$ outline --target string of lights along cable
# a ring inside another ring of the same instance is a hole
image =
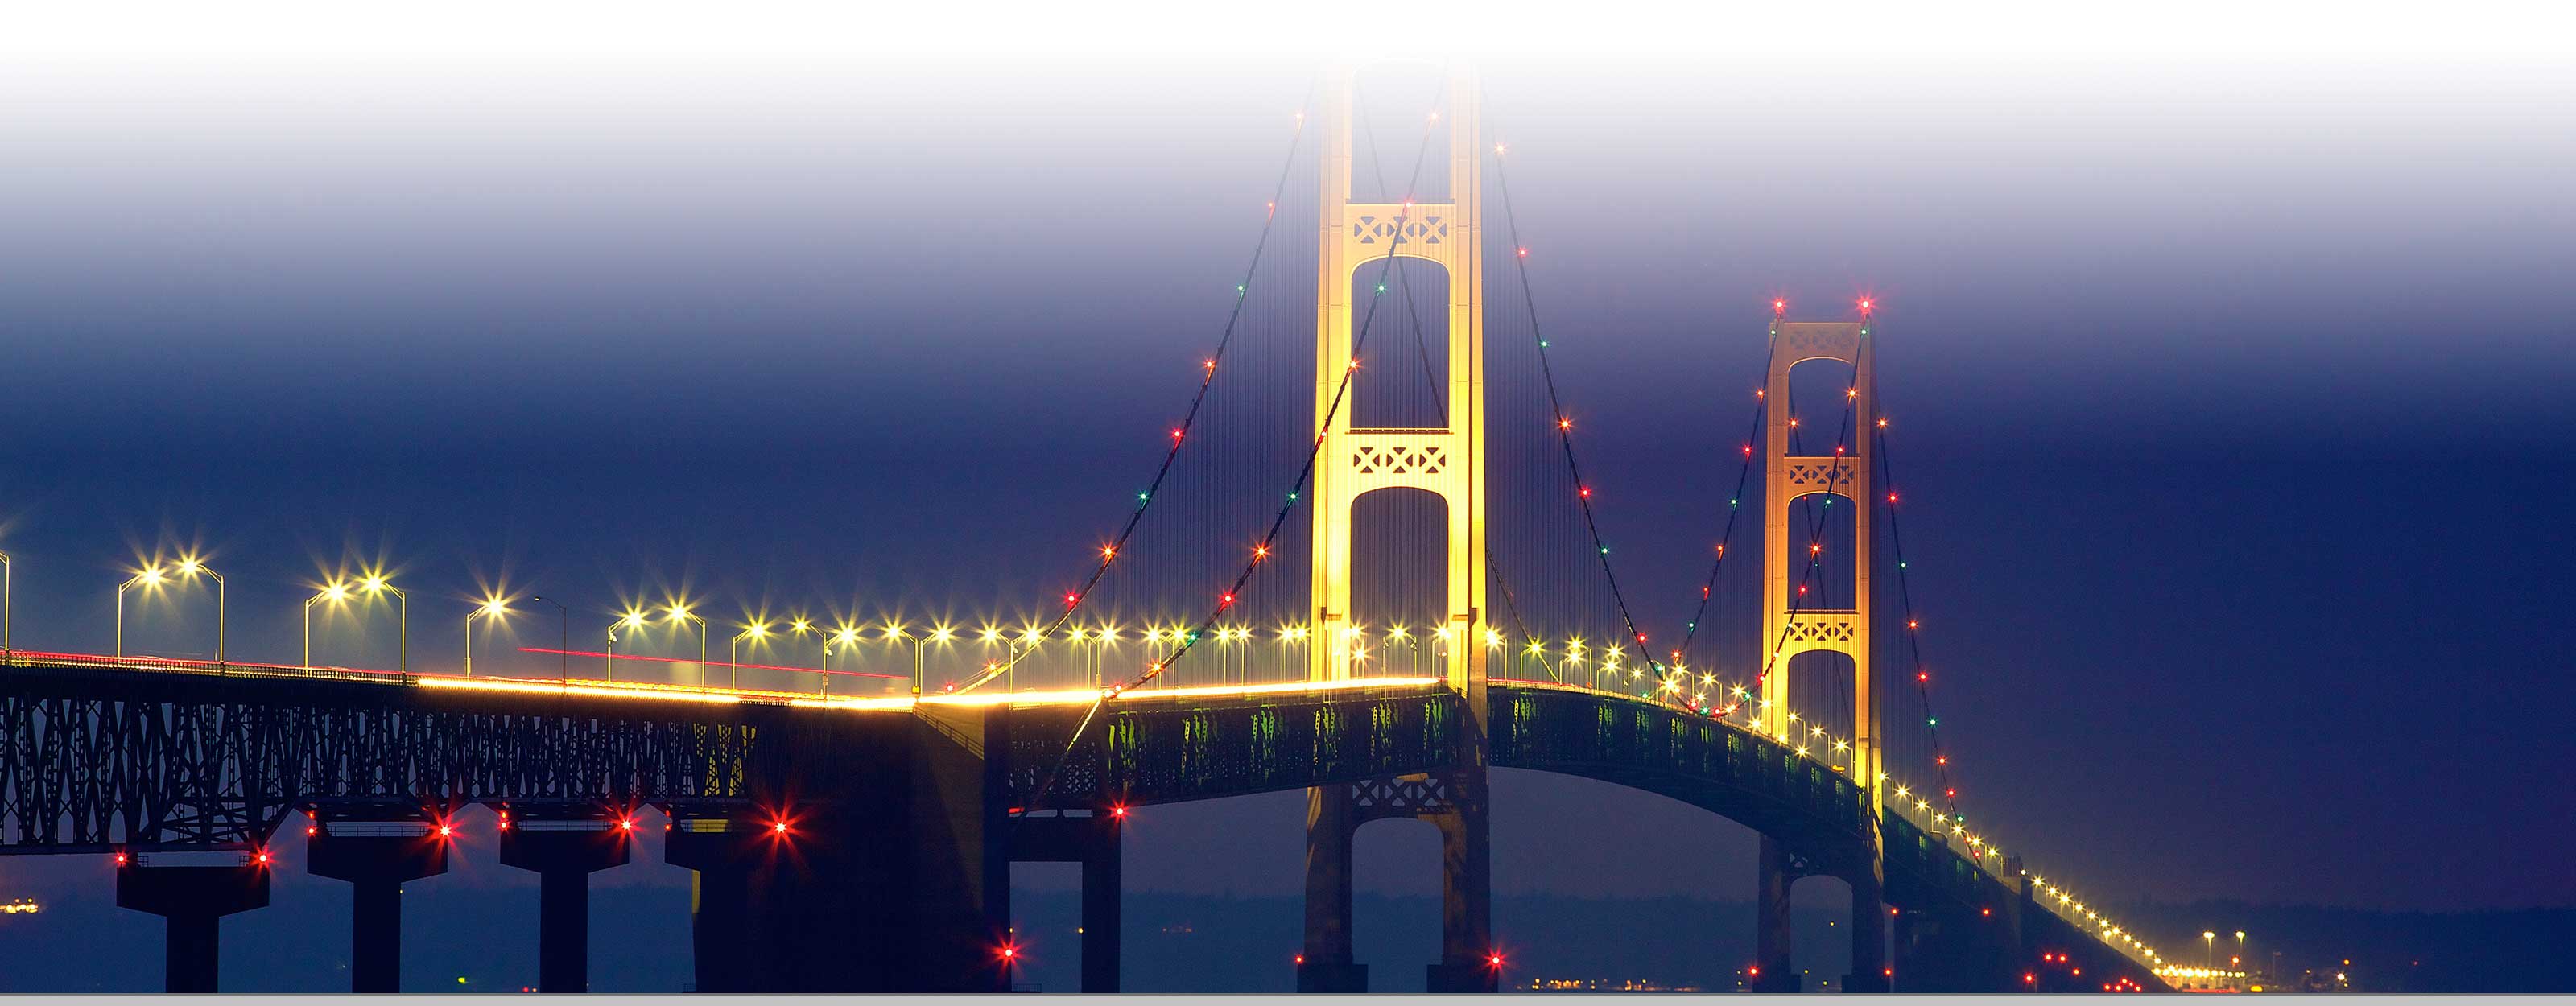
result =
[[[1176,638],[1165,656],[1150,663],[1137,676],[1104,692],[1104,700],[1152,682],[1185,656],[1218,621],[1235,607],[1255,572],[1272,556],[1287,518],[1295,511],[1314,474],[1323,447],[1348,397],[1374,328],[1414,209],[1414,199],[1409,194],[1401,204],[1386,253],[1379,257],[1379,272],[1351,345],[1352,358],[1345,365],[1325,410],[1317,418],[1316,431],[1296,476],[1263,533],[1227,587],[1219,593],[1212,608],[1185,633]],[[1408,192],[1418,188],[1439,112],[1435,110],[1427,117],[1407,187]]]
[[[1201,378],[1179,423],[1170,430],[1168,445],[1153,477],[1143,489],[1118,533],[1098,550],[1098,559],[1082,584],[1065,595],[1061,613],[1029,642],[1056,637],[1075,616],[1087,598],[1107,574],[1140,525],[1175,466],[1243,320],[1250,288],[1277,221],[1279,204],[1293,172],[1313,100],[1312,90],[1294,117],[1295,124],[1250,259],[1239,282],[1215,346],[1203,362]],[[1005,658],[990,664],[956,690],[970,691],[1007,673],[1028,654],[1035,652],[1034,646],[1015,646]]]
[[[1599,561],[1600,571],[1625,638],[1620,646],[1634,646],[1638,660],[1645,664],[1660,681],[1665,667],[1647,648],[1648,636],[1639,627],[1619,587],[1609,547],[1602,534],[1595,511],[1593,487],[1584,477],[1573,441],[1574,422],[1566,411],[1548,354],[1549,342],[1538,324],[1535,297],[1528,270],[1528,246],[1522,241],[1508,179],[1507,145],[1497,144],[1493,150],[1497,193],[1502,201],[1507,231],[1513,249],[1512,260],[1532,339],[1538,350],[1539,369],[1549,408],[1555,418],[1555,430],[1569,476],[1575,485],[1575,501]],[[1659,688],[1655,697],[1661,697],[1666,691]]]

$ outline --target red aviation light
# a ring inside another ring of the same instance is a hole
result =
[[[1773,305],[1775,316],[1780,316],[1785,314],[1785,298],[1775,298]]]

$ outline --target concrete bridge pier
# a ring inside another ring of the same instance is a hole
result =
[[[1800,873],[1786,845],[1765,834],[1759,841],[1756,894],[1757,950],[1750,988],[1757,993],[1794,993],[1803,991],[1803,983],[1793,961],[1791,888]]]
[[[356,993],[392,993],[400,991],[401,921],[401,886],[406,882],[442,874],[446,869],[447,842],[429,825],[411,822],[397,823],[321,822],[308,842],[308,873],[353,883],[351,955],[351,990]]]
[[[509,821],[501,832],[500,861],[505,865],[539,872],[541,881],[539,924],[539,991],[548,993],[588,991],[588,874],[626,864],[630,859],[633,818],[622,815],[614,821]]]
[[[1502,960],[1494,948],[1490,930],[1490,888],[1489,823],[1480,800],[1461,800],[1444,813],[1431,817],[1441,831],[1443,854],[1443,934],[1442,961],[1426,967],[1426,990],[1431,993],[1496,992]]]
[[[1081,992],[1112,993],[1119,991],[1121,944],[1121,891],[1123,811],[1114,808],[1081,816],[1025,816],[1014,819],[1010,832],[1012,862],[1073,862],[1081,864]]]
[[[764,731],[763,755],[747,768],[748,803],[697,817],[683,808],[667,836],[666,861],[698,871],[694,937],[700,992],[872,993],[1007,992],[1009,843],[995,839],[1009,823],[1008,748],[988,742],[985,715],[1006,723],[1009,711],[968,710],[840,714]]]
[[[1872,858],[1855,876],[1846,878],[1851,892],[1850,918],[1852,947],[1851,956],[1852,971],[1845,975],[1841,989],[1846,992],[1891,992],[1892,968],[1888,954],[1889,916],[1883,898],[1883,882],[1876,856]]]
[[[1388,818],[1425,820],[1438,828],[1442,837],[1443,912],[1441,960],[1426,967],[1426,989],[1431,992],[1495,992],[1501,965],[1491,934],[1489,821],[1482,770],[1371,779],[1355,784],[1309,788],[1304,945],[1297,962],[1299,992],[1354,993],[1367,991],[1367,967],[1355,962],[1352,935],[1352,872],[1354,835],[1368,821]]]
[[[754,991],[751,946],[758,921],[751,908],[754,875],[786,839],[786,832],[754,823],[714,818],[676,821],[666,838],[665,862],[693,870],[691,898],[692,945],[695,991],[702,993],[738,993]]]
[[[266,906],[269,901],[269,875],[264,863],[254,861],[236,865],[206,866],[144,866],[138,854],[121,852],[117,856],[117,902],[120,907],[163,916],[166,920],[165,991],[176,993],[216,993],[219,965],[219,919],[223,916]]]
[[[1304,937],[1300,955],[1296,958],[1298,991],[1308,993],[1358,993],[1367,991],[1367,966],[1355,962],[1352,934],[1353,868],[1353,835],[1359,823],[1347,786],[1310,788],[1305,870]]]

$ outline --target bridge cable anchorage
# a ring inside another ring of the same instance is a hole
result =
[[[1633,646],[1659,681],[1663,679],[1666,665],[1655,659],[1620,590],[1606,544],[1599,530],[1588,485],[1584,482],[1571,437],[1570,426],[1549,361],[1548,346],[1539,323],[1523,245],[1517,227],[1504,157],[1499,146],[1493,153],[1497,191],[1503,205],[1508,235],[1515,252],[1512,257],[1537,353],[1551,413],[1557,420],[1557,433],[1569,473],[1577,489],[1577,501],[1615,609],[1628,637],[1620,647]],[[1678,692],[1672,704],[1680,705]]]
[[[1202,378],[1156,472],[1114,540],[1100,550],[1100,559],[1082,585],[1066,597],[1062,612],[1031,640],[1013,644],[1005,659],[987,666],[952,693],[963,694],[1004,675],[1036,650],[1035,642],[1055,637],[1072,618],[1105,576],[1119,553],[1126,546],[1172,472],[1189,433],[1199,417],[1220,366],[1240,326],[1249,289],[1275,226],[1278,204],[1286,189],[1305,132],[1306,110],[1313,106],[1316,85],[1312,83],[1296,117],[1290,144],[1251,257],[1212,354],[1204,361]]]
[[[1318,430],[1293,485],[1249,559],[1215,606],[1193,629],[1174,638],[1175,649],[1134,678],[1102,691],[1034,791],[1014,803],[1030,814],[1041,808],[1047,792],[1079,744],[1083,733],[1105,703],[1152,681],[1177,662],[1235,605],[1247,583],[1272,549],[1281,530],[1309,484],[1327,436],[1349,394],[1359,357],[1373,329],[1380,299],[1373,295],[1351,346],[1352,363],[1343,370],[1324,415],[1318,417]],[[1376,287],[1382,292],[1387,274],[1392,271],[1414,201],[1408,196],[1394,221],[1396,233],[1381,260],[1381,273]],[[1417,188],[1436,119],[1425,127],[1407,191]]]

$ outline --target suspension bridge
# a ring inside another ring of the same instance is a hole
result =
[[[684,605],[630,610],[576,641],[567,609],[560,644],[472,655],[472,639],[513,610],[498,596],[465,617],[469,654],[458,668],[410,666],[408,597],[381,576],[325,585],[307,605],[308,647],[294,664],[234,660],[221,637],[223,581],[203,556],[150,565],[118,589],[118,643],[107,655],[0,647],[0,853],[113,856],[119,905],[167,917],[168,988],[213,991],[219,918],[266,905],[275,844],[302,839],[312,872],[354,884],[353,988],[392,992],[400,976],[400,884],[444,872],[461,808],[493,808],[503,863],[538,872],[541,989],[587,989],[587,876],[629,861],[642,808],[667,819],[666,858],[695,872],[693,938],[699,991],[1000,991],[1012,987],[1011,863],[1081,863],[1083,989],[1118,989],[1122,829],[1134,808],[1297,789],[1308,795],[1304,945],[1290,966],[1302,991],[1366,991],[1351,926],[1353,839],[1373,820],[1427,820],[1441,835],[1442,951],[1426,977],[1433,991],[1493,991],[1508,959],[1490,924],[1490,771],[1501,767],[1598,779],[1687,802],[1759,832],[1756,989],[1798,991],[1789,891],[1804,876],[1837,877],[1851,892],[1849,991],[2165,991],[2163,955],[2087,901],[2098,896],[1970,827],[1935,713],[1874,367],[1876,305],[1864,299],[1833,320],[1797,320],[1774,301],[1743,446],[1710,468],[1724,503],[1681,536],[1709,562],[1703,582],[1648,586],[1619,579],[1569,388],[1560,384],[1509,185],[1509,148],[1488,138],[1471,75],[1445,69],[1408,78],[1334,72],[1293,118],[1250,256],[1133,497],[1097,541],[1069,549],[1061,594],[974,626],[748,618],[716,661],[714,628]],[[211,660],[125,653],[127,590],[213,589],[219,629]],[[316,666],[308,637],[311,612],[376,600],[400,605],[403,642],[393,669]],[[1884,701],[1919,702],[1921,764],[1893,765]],[[1758,591],[1759,619],[1729,620],[1721,593],[1740,580]],[[696,659],[641,653],[656,629],[697,642]],[[1646,591],[1689,613],[1657,629]]]

